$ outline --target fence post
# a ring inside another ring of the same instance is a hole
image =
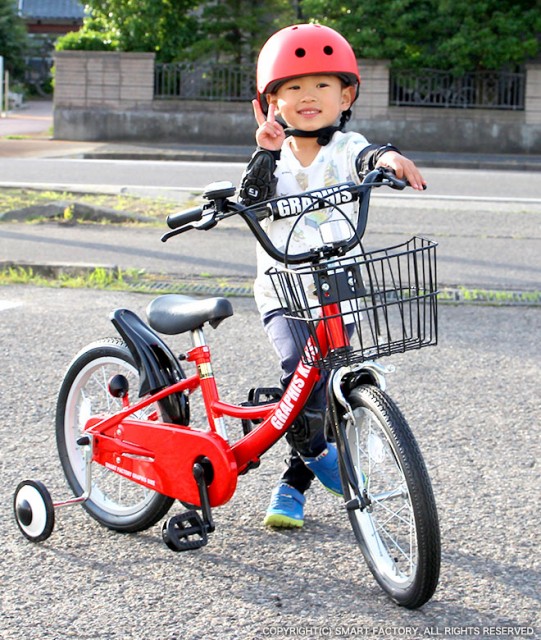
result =
[[[4,83],[4,76],[3,72],[4,66],[4,60],[3,56],[0,56],[0,117],[4,117],[3,101]]]
[[[539,125],[541,122],[541,64],[531,63],[526,65],[526,85],[525,108],[525,114],[526,124],[531,125]]]
[[[9,71],[5,71],[4,74],[4,106],[6,114],[9,112],[9,105],[10,107],[9,100],[9,77],[10,79]]]
[[[388,60],[364,59],[358,60],[361,77],[361,82],[359,99],[354,106],[354,113],[355,117],[361,119],[386,118],[388,113],[389,97],[389,72],[390,63]]]

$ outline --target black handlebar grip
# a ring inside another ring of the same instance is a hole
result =
[[[186,210],[169,215],[166,220],[168,227],[172,229],[177,229],[187,224],[194,222],[200,221],[202,217],[203,212],[203,208],[199,207],[197,207],[190,209]]]

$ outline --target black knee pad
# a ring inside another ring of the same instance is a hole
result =
[[[290,446],[304,456],[312,456],[311,444],[314,438],[320,433],[324,433],[325,425],[325,410],[317,410],[305,409],[286,433],[286,439]]]

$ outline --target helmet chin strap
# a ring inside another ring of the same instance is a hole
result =
[[[331,126],[325,127],[312,131],[301,130],[289,127],[285,128],[285,132],[286,136],[302,137],[307,138],[317,138],[317,143],[321,146],[326,146],[331,140],[335,132],[342,131],[352,115],[351,108],[342,113],[339,125],[337,126]]]
[[[285,131],[286,136],[302,137],[307,138],[317,138],[317,143],[321,146],[326,146],[330,141],[335,132],[341,130],[341,127],[337,126],[329,126],[312,131],[308,131],[291,128],[286,128]]]

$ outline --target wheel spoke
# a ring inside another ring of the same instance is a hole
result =
[[[111,395],[108,388],[109,380],[115,375],[122,375],[127,379],[129,389],[139,391],[139,373],[128,347],[123,341],[117,338],[108,338],[91,344],[75,358],[68,369],[61,386],[57,404],[56,431],[59,454],[66,477],[75,495],[80,496],[86,487],[85,449],[77,443],[91,417],[110,416],[122,408],[122,400]],[[84,509],[101,524],[111,529],[127,532],[142,531],[155,523],[167,513],[174,500],[139,484],[93,461],[92,466],[92,486],[90,496],[83,504]],[[154,404],[132,415],[132,419],[147,419],[150,414],[160,421],[161,415],[159,404]]]
[[[74,445],[70,455],[73,468],[80,484],[84,482],[85,466],[82,450],[76,443],[91,416],[99,414],[110,415],[121,408],[121,403],[108,392],[108,382],[112,376],[120,372],[128,378],[131,386],[138,387],[137,373],[133,366],[118,359],[97,359],[82,370],[72,386],[69,402],[66,411],[67,417],[66,422],[67,438]],[[116,474],[102,466],[93,465],[93,479],[92,500],[108,511],[121,513],[139,508],[153,496],[153,492]],[[142,420],[149,414],[156,411],[156,407],[149,407],[133,417]]]
[[[355,536],[371,571],[378,582],[399,604],[413,608],[421,606],[433,595],[439,578],[440,542],[436,508],[424,462],[410,429],[397,407],[385,393],[370,385],[361,385],[350,392],[348,399],[352,407],[354,420],[345,424],[346,445],[357,476],[357,483],[363,485],[368,497],[368,506],[363,510],[355,509],[348,512]],[[355,496],[355,487],[347,482],[343,489],[347,501]]]

